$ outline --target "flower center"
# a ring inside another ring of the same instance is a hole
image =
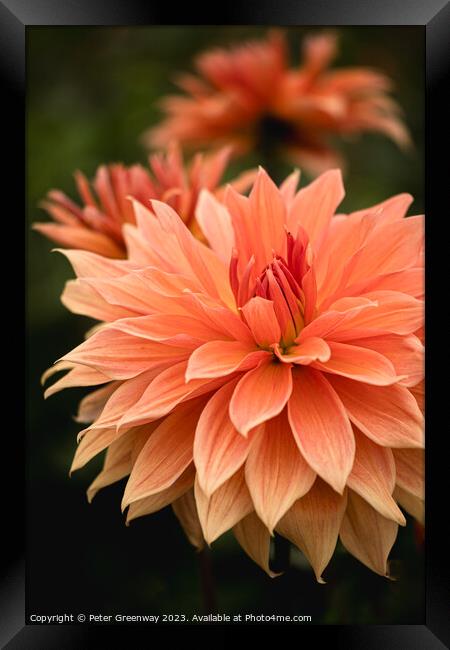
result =
[[[273,259],[264,270],[256,279],[254,295],[273,301],[274,309],[282,334],[281,345],[290,345],[304,326],[304,294],[299,284],[291,272],[285,259],[275,254]]]

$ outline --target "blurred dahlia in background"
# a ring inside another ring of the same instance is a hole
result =
[[[389,575],[387,559],[400,525],[407,523],[399,505],[419,520],[423,520],[423,418],[421,413],[423,377],[423,216],[404,218],[412,198],[406,193],[352,214],[334,214],[344,195],[340,172],[332,170],[297,192],[299,173],[295,172],[278,188],[261,168],[248,198],[228,186],[220,202],[210,191],[202,190],[195,215],[208,246],[196,239],[169,204],[153,200],[152,211],[135,199],[132,203],[135,225],[128,223],[123,228],[125,246],[140,252],[126,260],[114,260],[81,250],[64,251],[78,276],[64,290],[63,301],[68,308],[103,322],[83,343],[62,358],[43,379],[61,370],[69,371],[45,391],[47,396],[69,386],[100,386],[81,401],[77,420],[88,425],[82,432],[71,470],[77,470],[106,448],[103,470],[88,489],[89,500],[103,487],[129,475],[123,500],[128,521],[171,504],[192,543],[200,548],[232,528],[243,549],[270,575],[274,575],[269,562],[270,537],[274,530],[298,546],[308,558],[319,582],[339,539],[348,551],[378,574]]]
[[[195,61],[196,74],[183,74],[175,82],[186,94],[166,97],[161,103],[166,118],[161,123],[144,134],[144,142],[150,147],[160,148],[176,137],[185,148],[207,147],[233,143],[236,152],[244,153],[256,150],[261,160],[272,161],[274,155],[286,156],[314,175],[332,167],[342,166],[342,160],[330,141],[330,136],[343,136],[370,131],[382,133],[392,139],[401,147],[407,147],[411,141],[408,132],[400,117],[400,107],[388,94],[392,87],[392,81],[379,71],[364,67],[341,68],[332,70],[328,67],[337,54],[337,37],[330,33],[309,36],[304,39],[302,64],[296,68],[290,67],[287,44],[283,32],[271,31],[265,40],[251,41],[225,49],[214,49],[201,54]]]
[[[201,235],[195,220],[195,210],[200,190],[204,188],[214,192],[219,196],[223,191],[219,184],[228,164],[231,148],[226,147],[208,155],[196,154],[188,165],[184,163],[180,147],[173,141],[168,144],[166,152],[154,154],[149,157],[149,170],[138,164],[127,167],[119,163],[99,166],[92,184],[79,170],[74,175],[82,206],[77,204],[59,190],[51,190],[41,205],[56,222],[36,223],[32,227],[58,244],[65,247],[90,251],[112,258],[122,258],[127,255],[122,228],[125,223],[135,224],[134,211],[128,197],[132,197],[150,208],[150,199],[159,199],[172,206],[195,235]],[[230,184],[244,192],[255,178],[255,170],[243,173]]]

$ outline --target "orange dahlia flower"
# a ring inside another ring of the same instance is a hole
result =
[[[177,84],[187,93],[183,96],[170,96],[164,99],[162,105],[167,119],[143,136],[149,146],[162,147],[175,136],[184,146],[208,146],[233,142],[236,151],[247,151],[255,148],[267,157],[278,147],[298,164],[315,174],[340,163],[337,155],[328,142],[329,137],[372,131],[383,133],[403,147],[409,144],[409,135],[399,116],[399,107],[387,93],[393,85],[387,76],[369,68],[343,68],[329,71],[328,66],[336,55],[337,45],[336,37],[329,33],[306,37],[303,46],[303,62],[298,68],[290,68],[286,40],[281,32],[272,32],[265,40],[245,43],[229,49],[215,49],[199,56],[195,63],[198,75],[182,75]]]
[[[91,251],[111,258],[124,258],[126,251],[122,228],[125,223],[135,224],[134,211],[128,199],[129,195],[148,206],[151,199],[163,200],[174,208],[194,234],[200,234],[195,219],[195,209],[199,193],[203,187],[219,195],[223,190],[218,186],[228,163],[231,151],[230,147],[225,147],[211,155],[196,154],[189,166],[185,166],[179,146],[171,142],[165,154],[155,154],[149,157],[150,171],[138,164],[128,167],[120,163],[100,166],[97,170],[92,187],[82,172],[75,172],[75,179],[79,195],[84,205],[80,207],[59,190],[51,190],[41,205],[57,223],[37,223],[32,227],[55,242],[66,247]],[[254,170],[244,173],[232,183],[237,189],[244,190],[249,187],[255,176]]]
[[[278,188],[261,168],[248,199],[228,186],[222,202],[203,189],[195,216],[211,248],[194,238],[181,219],[167,204],[153,200],[153,212],[133,200],[136,225],[126,224],[123,237],[135,247],[140,240],[140,262],[112,260],[84,251],[65,251],[79,279],[68,283],[62,299],[71,310],[103,321],[99,328],[46,374],[65,369],[70,371],[47,390],[47,396],[67,386],[103,385],[82,400],[77,420],[89,424],[82,432],[71,470],[80,468],[106,448],[105,466],[88,490],[89,500],[103,486],[129,475],[123,499],[128,521],[171,504],[192,543],[201,548],[232,528],[243,549],[270,575],[269,546],[274,530],[298,546],[308,558],[319,581],[339,538],[348,551],[377,573],[388,576],[387,557],[405,518],[398,505],[419,519],[423,516],[423,418],[418,404],[423,376],[423,346],[418,335],[423,324],[423,217],[404,217],[412,198],[404,193],[370,208],[347,215],[334,213],[344,194],[340,172],[331,170],[297,193],[298,171]]]

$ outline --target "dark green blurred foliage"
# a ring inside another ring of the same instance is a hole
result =
[[[72,419],[84,390],[66,391],[44,402],[38,377],[50,364],[80,342],[91,321],[68,313],[58,300],[66,280],[73,276],[67,261],[57,253],[50,254],[52,244],[30,229],[31,222],[48,219],[37,205],[49,188],[60,188],[75,199],[72,171],[81,169],[91,177],[99,164],[112,161],[145,162],[147,156],[138,139],[144,130],[160,119],[157,102],[162,95],[175,90],[171,81],[176,73],[191,68],[193,55],[207,47],[222,45],[265,33],[263,28],[235,27],[184,27],[132,28],[28,28],[27,161],[28,341],[29,378],[28,435],[28,611],[43,613],[67,612],[106,613],[191,613],[201,611],[197,559],[170,509],[133,522],[128,529],[120,512],[123,482],[103,491],[88,506],[84,491],[101,466],[100,458],[69,479],[68,473],[79,427]],[[317,585],[302,556],[295,551],[292,569],[280,578],[271,580],[247,558],[230,533],[213,544],[213,560],[220,612],[235,613],[311,614],[315,623],[423,623],[424,614],[423,550],[415,541],[412,520],[401,530],[391,555],[397,580],[391,582],[372,573],[339,547],[325,574],[327,585]],[[405,155],[388,139],[372,133],[339,145],[347,158],[345,211],[369,206],[399,192],[409,191],[416,197],[410,213],[423,212],[424,34],[422,28],[340,28],[340,53],[335,65],[376,66],[394,79],[396,97],[402,106],[415,144],[413,151]],[[312,29],[289,28],[293,60],[298,62],[301,37]],[[241,169],[261,162],[251,157],[232,164],[228,179]],[[290,171],[289,164],[271,171],[278,180]]]

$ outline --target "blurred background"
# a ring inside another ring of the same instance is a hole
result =
[[[202,612],[197,554],[188,543],[170,508],[125,526],[120,507],[124,481],[100,492],[89,506],[84,491],[101,468],[101,457],[69,478],[68,473],[80,427],[72,419],[84,390],[66,390],[44,402],[39,378],[46,368],[79,342],[93,322],[65,311],[59,300],[65,281],[73,276],[67,261],[57,253],[49,254],[53,244],[30,229],[31,223],[49,218],[37,205],[49,189],[58,188],[76,199],[72,172],[78,168],[92,178],[97,166],[104,162],[145,163],[147,157],[138,137],[161,117],[156,102],[163,95],[176,90],[172,82],[175,73],[191,69],[192,57],[203,49],[265,34],[266,29],[251,27],[155,27],[121,28],[27,27],[27,108],[28,416],[28,604],[28,613],[80,612],[146,614]],[[401,528],[390,558],[395,582],[378,577],[339,547],[324,575],[327,585],[318,585],[300,552],[292,552],[292,569],[281,577],[272,581],[243,553],[231,533],[212,544],[212,559],[220,613],[308,614],[316,624],[418,624],[424,622],[424,549],[409,517],[407,528]],[[341,50],[335,64],[377,67],[395,81],[395,96],[403,108],[415,149],[405,155],[383,136],[368,134],[339,146],[347,159],[345,211],[369,206],[399,192],[410,192],[415,198],[410,214],[422,213],[424,201],[424,68],[424,29],[400,27],[355,27],[338,29]],[[318,28],[287,28],[294,63],[299,61],[301,37]],[[229,167],[226,180],[242,169],[258,163],[249,156]],[[282,177],[287,170],[278,169],[274,174]]]

